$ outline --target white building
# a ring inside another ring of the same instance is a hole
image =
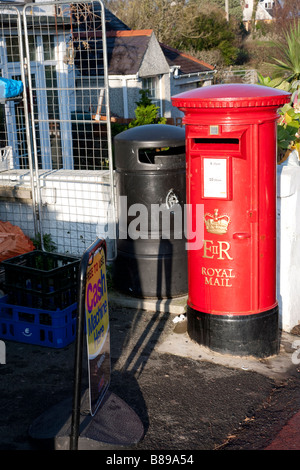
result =
[[[277,0],[259,0],[258,2],[257,9],[255,15],[255,21],[269,22],[273,20],[274,8]],[[248,30],[251,24],[253,17],[253,11],[255,0],[245,0],[244,4],[243,13],[243,21],[247,30]]]

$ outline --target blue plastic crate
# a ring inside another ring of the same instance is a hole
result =
[[[73,342],[76,336],[77,302],[62,310],[52,311],[21,306],[8,303],[8,296],[0,297],[0,338],[13,341],[55,348],[61,348],[66,346]]]

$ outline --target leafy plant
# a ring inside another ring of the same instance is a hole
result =
[[[284,78],[287,82],[292,83],[296,81],[300,80],[300,56],[299,52],[300,48],[300,22],[295,21],[290,28],[285,34],[283,42],[274,42],[273,46],[274,45],[277,49],[280,54],[281,58],[277,58],[273,57],[270,65],[273,66],[275,76]]]
[[[150,91],[147,89],[140,89],[139,91],[140,97],[139,101],[136,102],[137,107],[143,106],[145,107],[153,104],[150,98],[149,97]]]
[[[158,107],[153,104],[152,105],[146,106],[140,106],[136,108],[135,113],[136,119],[131,122],[130,123],[128,127],[130,128],[143,125],[150,124],[165,124],[167,119],[158,117],[157,113],[158,109]]]
[[[240,32],[237,27],[235,22],[233,21],[228,22],[221,11],[213,11],[205,13],[200,12],[188,21],[186,18],[188,30],[177,33],[174,46],[178,49],[188,51],[216,50],[220,51],[223,61],[227,65],[232,65],[237,63],[240,51],[238,45],[240,36]]]
[[[259,84],[275,88],[281,89],[285,91],[291,92],[291,99],[289,103],[287,103],[279,110],[280,118],[277,125],[277,143],[279,152],[288,155],[289,151],[296,149],[300,155],[300,137],[299,133],[300,123],[300,102],[298,101],[298,97],[300,89],[300,80],[295,80],[291,83],[284,79],[279,77],[272,79],[269,77],[264,77],[260,74],[258,74],[259,80]]]
[[[299,130],[300,126],[300,109],[298,104],[287,103],[280,109],[279,113],[281,117],[278,123],[277,130],[277,139],[279,148],[286,151],[296,149],[299,154],[300,148]]]
[[[51,234],[43,234],[43,244],[45,251],[49,252],[53,252],[56,251],[57,247],[55,243],[53,242]],[[42,248],[41,238],[41,234],[39,233],[38,232],[37,236],[31,239],[34,245],[37,250],[41,250]]]
[[[159,107],[152,103],[151,99],[149,97],[149,90],[140,90],[139,92],[141,96],[140,102],[136,102],[137,106],[135,113],[136,119],[130,122],[128,127],[131,128],[143,125],[150,124],[166,124],[166,118],[160,117],[158,115],[158,111]]]
[[[282,78],[279,77],[272,79],[269,77],[264,77],[259,73],[258,72],[259,83],[260,85],[267,86],[284,90],[285,91],[290,91],[291,86],[292,85]]]

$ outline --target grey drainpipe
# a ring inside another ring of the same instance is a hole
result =
[[[127,79],[123,77],[122,82],[123,102],[124,116],[125,119],[128,119],[129,115],[128,104],[128,98],[127,83]]]

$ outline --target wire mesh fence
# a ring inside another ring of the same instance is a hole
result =
[[[39,167],[43,169],[64,169],[87,170],[108,169],[108,141],[107,126],[103,125],[107,119],[108,111],[105,106],[105,79],[103,46],[104,42],[101,10],[99,2],[89,3],[77,2],[71,3],[43,4],[48,16],[35,13],[39,7],[29,5],[24,8],[26,53],[30,60],[28,64],[28,72],[31,95],[31,111],[35,132]],[[37,65],[43,63],[43,68]]]
[[[11,166],[15,168],[29,168],[30,163],[29,158],[27,142],[26,125],[26,117],[27,111],[23,97],[23,93],[12,98],[1,97],[0,102],[0,148],[4,156],[4,149],[10,149],[12,157]],[[21,35],[21,16],[19,11],[15,7],[11,6],[1,5],[0,28],[0,73],[1,77],[18,81],[24,81],[24,69],[20,66],[23,61],[23,48],[24,44]]]
[[[32,216],[32,225],[27,224],[26,231],[40,235],[42,241],[45,233],[50,234],[59,251],[77,254],[82,252],[98,236],[105,236],[115,225],[115,209],[113,187],[113,176],[106,46],[105,11],[101,1],[74,1],[70,3],[59,1],[40,1],[36,3],[28,3],[24,6],[0,3],[0,77],[23,81],[24,88],[22,95],[11,99],[3,99],[0,103],[0,154],[4,172],[0,173],[1,186],[30,185],[32,208],[20,200],[0,201],[0,217],[13,218],[14,209],[19,204],[27,222]],[[114,239],[109,249],[111,258],[115,256]]]

